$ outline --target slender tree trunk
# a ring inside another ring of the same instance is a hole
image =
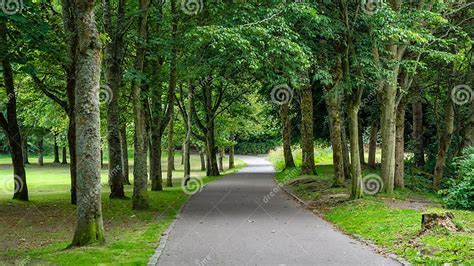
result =
[[[77,53],[76,53],[78,45],[78,36],[75,18],[75,10],[73,0],[62,0],[62,4],[63,18],[65,31],[69,33],[66,38],[68,45],[69,63],[65,66],[66,78],[66,87],[68,106],[67,110],[69,122],[68,129],[68,140],[70,163],[70,170],[71,186],[70,190],[71,196],[71,204],[77,204],[77,195],[76,182],[77,178],[76,163],[77,159],[76,152],[76,131],[75,122],[76,118],[75,103],[76,73]]]
[[[104,166],[104,155],[102,147],[100,150],[100,160],[101,170]]]
[[[174,131],[173,133],[174,127],[174,121],[173,114],[171,119],[170,119],[168,131],[168,155],[167,160],[168,158],[167,165],[167,187],[171,187],[173,186],[172,181],[172,175],[174,168],[174,148],[173,137]]]
[[[359,127],[359,131],[358,135],[359,139],[359,154],[360,162],[363,166],[365,163],[365,152],[364,147],[363,134],[364,132],[362,123],[360,119],[359,118],[359,123],[358,121]]]
[[[184,140],[181,150],[182,151],[181,154],[182,154],[181,159],[181,165],[184,165],[184,161],[185,147],[185,142]]]
[[[346,180],[348,180],[352,179],[351,174],[352,176],[351,169],[350,155],[349,151],[347,143],[348,143],[347,136],[346,127],[342,123],[341,130],[342,149],[343,153],[343,159],[344,175]]]
[[[121,147],[122,153],[122,162],[123,168],[124,184],[129,185],[131,185],[129,177],[129,166],[128,149],[127,134],[125,125],[122,125],[120,132]]]
[[[377,139],[379,127],[379,119],[375,118],[373,118],[373,119],[370,132],[369,151],[368,162],[369,167],[373,169],[376,167],[376,155],[377,143]]]
[[[7,37],[7,27],[5,23],[0,23],[0,43],[2,44],[0,47],[0,62],[2,67],[4,87],[6,88],[6,95],[8,95],[9,99],[7,103],[7,115],[6,119],[0,111],[0,125],[7,136],[10,150],[14,176],[13,179],[15,185],[13,199],[28,201],[28,192],[26,180],[26,174],[24,164],[23,152],[22,148],[23,141],[18,123],[16,106],[17,104],[14,82],[13,71],[9,59],[9,45]]]
[[[417,99],[413,104],[412,109],[413,107],[413,129],[412,136],[414,141],[415,151],[414,149],[415,164],[419,167],[423,167],[425,164],[424,153],[424,149],[423,126],[423,107],[421,99]]]
[[[94,0],[76,0],[75,11],[79,38],[77,54],[76,108],[77,158],[77,190],[78,194],[77,225],[71,246],[80,246],[105,242],[102,216],[100,163],[99,159],[101,142],[100,129],[99,85],[100,81],[101,51],[101,46],[94,16]]]
[[[147,133],[145,123],[145,116],[143,98],[140,81],[132,81],[132,88],[134,112],[134,123],[135,127],[134,144],[134,185],[132,201],[133,203],[133,209],[148,209],[149,206],[147,192],[148,176],[147,171]],[[141,12],[139,14],[139,28],[138,33],[141,41],[138,41],[135,62],[135,69],[140,72],[143,71],[145,52],[146,52],[145,43],[147,39],[147,29],[150,0],[139,0],[139,8]]]
[[[445,124],[444,122],[445,127],[444,131],[439,141],[436,165],[434,171],[434,182],[433,184],[435,189],[438,190],[441,188],[441,182],[443,177],[446,159],[448,155],[448,151],[451,143],[452,136],[454,129],[454,107],[451,99],[448,99],[446,104],[445,119]]]
[[[285,168],[288,168],[295,167],[295,165],[293,157],[291,147],[290,130],[289,109],[289,103],[284,103],[281,107],[281,112],[282,130],[283,144],[284,156],[285,164]]]
[[[121,199],[125,198],[122,153],[122,148],[120,140],[120,114],[119,99],[122,76],[122,60],[124,47],[123,42],[123,27],[125,27],[125,0],[118,1],[118,12],[113,15],[111,4],[109,0],[103,0],[103,15],[104,27],[111,40],[107,45],[105,51],[105,73],[106,87],[102,88],[107,106],[107,135],[109,158],[108,171],[109,181],[111,192],[109,198],[117,198]],[[114,15],[118,18],[114,27],[112,20]]]
[[[186,123],[186,134],[183,146],[183,156],[182,156],[184,160],[183,165],[184,163],[184,176],[186,184],[187,184],[187,182],[190,178],[190,146],[192,131],[192,118],[193,118],[191,109],[194,104],[194,88],[190,83],[188,94],[188,96],[189,112],[187,112],[187,118],[185,119]]]
[[[44,138],[42,134],[40,137],[39,135],[38,146],[38,163],[40,166],[44,166]]]
[[[67,159],[67,149],[68,148],[64,147],[62,149],[62,160],[61,164],[68,164]]]
[[[206,169],[206,163],[205,152],[201,150],[199,151],[201,166],[201,171],[205,171]]]
[[[349,120],[350,138],[351,160],[352,185],[350,199],[357,199],[363,197],[363,186],[362,182],[360,156],[359,150],[360,150],[359,142],[359,138],[358,121],[359,123],[358,115],[358,111],[359,107],[358,103],[351,103],[348,112]]]
[[[235,168],[235,158],[234,160],[235,154],[235,147],[233,143],[229,148],[229,169],[231,169]]]
[[[222,173],[224,170],[224,162],[223,164],[225,154],[224,147],[220,147],[218,148],[219,150],[219,169]]]
[[[54,159],[53,163],[57,164],[60,163],[59,154],[59,147],[57,141],[57,137],[55,134],[54,139]]]
[[[25,133],[23,137],[23,139],[22,148],[24,164],[26,165],[30,164],[29,159],[28,141],[28,138]]]
[[[302,93],[301,114],[302,118],[301,125],[301,143],[303,160],[302,163],[302,175],[313,175],[315,172],[314,154],[313,131],[313,95],[312,86],[304,86]]]
[[[404,156],[405,152],[404,147],[405,143],[404,139],[405,119],[405,109],[406,105],[404,99],[402,99],[399,104],[397,109],[396,126],[396,159],[395,178],[394,183],[395,187],[400,188],[404,188]]]
[[[331,141],[333,153],[333,158],[334,176],[333,187],[340,187],[344,186],[345,175],[344,174],[343,149],[343,145],[341,136],[341,126],[340,103],[340,96],[338,92],[334,93],[326,93],[325,98],[327,108],[329,116],[330,129]]]

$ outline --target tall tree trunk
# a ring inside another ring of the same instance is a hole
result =
[[[109,181],[111,192],[109,198],[117,198],[121,199],[126,198],[124,190],[124,183],[122,153],[122,146],[120,140],[120,114],[119,99],[122,76],[122,59],[124,50],[123,37],[123,33],[125,25],[125,0],[119,0],[118,5],[117,14],[113,14],[111,4],[109,0],[103,0],[103,18],[105,31],[112,40],[108,43],[105,50],[105,80],[107,85],[103,88],[108,109],[107,110],[107,135],[109,158],[108,171]],[[115,16],[117,17],[115,28],[111,19]]]
[[[289,111],[289,103],[285,103],[281,105],[281,115],[282,127],[283,147],[285,164],[285,168],[288,168],[295,167],[295,165],[292,153],[291,146],[290,128]]]
[[[38,163],[40,166],[44,166],[44,136],[42,135],[39,136],[38,145]]]
[[[365,152],[364,147],[363,132],[364,134],[363,126],[360,118],[358,123],[359,125],[359,131],[358,135],[359,139],[359,156],[361,164],[364,165],[365,163]]]
[[[186,122],[186,134],[183,146],[183,154],[182,156],[184,160],[183,165],[184,163],[184,176],[186,185],[190,178],[190,146],[192,131],[192,118],[193,118],[191,109],[194,104],[194,88],[190,83],[188,94],[188,96],[189,112],[187,112],[187,116],[185,120]]]
[[[201,167],[201,171],[205,171],[206,169],[206,162],[205,153],[204,151],[200,149],[199,153],[200,157]]]
[[[329,116],[330,129],[331,141],[333,153],[333,158],[334,176],[333,187],[340,187],[344,186],[345,174],[344,176],[343,145],[341,131],[340,96],[338,92],[328,92],[325,96],[325,100]]]
[[[394,183],[395,187],[400,188],[404,188],[404,156],[405,152],[404,147],[405,143],[404,139],[405,121],[405,110],[406,104],[404,98],[398,103],[396,122],[396,159],[395,178]]]
[[[412,135],[414,142],[414,154],[415,164],[419,167],[423,167],[425,164],[424,153],[424,149],[423,126],[423,107],[421,99],[417,99],[412,105],[413,111],[413,130]]]
[[[302,93],[301,114],[302,118],[301,125],[301,143],[303,160],[302,161],[302,175],[313,175],[315,172],[314,154],[313,131],[313,90],[312,86],[304,86]]]
[[[174,145],[173,141],[174,127],[174,119],[172,114],[172,118],[170,120],[168,127],[168,155],[167,160],[168,158],[167,165],[167,187],[171,187],[173,186],[172,179],[172,175],[174,168]]]
[[[28,192],[26,180],[26,176],[22,146],[23,142],[18,123],[17,117],[16,104],[17,106],[14,82],[13,71],[9,59],[9,45],[7,37],[7,27],[5,23],[0,23],[0,43],[3,43],[0,47],[0,60],[3,70],[4,87],[6,88],[6,95],[8,95],[9,99],[7,103],[7,115],[6,119],[0,111],[0,125],[7,136],[10,150],[14,176],[13,179],[15,185],[13,199],[28,201]]]
[[[77,192],[78,196],[77,217],[77,225],[71,246],[80,246],[105,242],[102,216],[101,197],[101,186],[100,163],[99,159],[101,142],[100,131],[100,112],[99,99],[101,52],[101,46],[94,16],[94,0],[76,0],[75,5],[76,22],[79,37],[77,54],[76,111],[77,155]]]
[[[392,193],[394,188],[395,166],[395,158],[396,118],[396,107],[397,85],[397,80],[398,68],[392,75],[392,79],[388,81],[383,92],[382,98],[383,98],[381,106],[382,108],[381,124],[382,140],[382,148],[381,171],[384,184],[384,191],[388,193]]]
[[[126,129],[126,125],[122,125],[120,132],[120,136],[122,155],[123,174],[124,178],[124,184],[129,185],[131,185],[129,177],[129,166],[128,149],[127,134]]]
[[[222,173],[224,170],[224,161],[223,163],[225,155],[224,147],[220,147],[218,148],[219,150],[219,169]]]
[[[134,185],[132,201],[133,203],[133,209],[148,209],[149,206],[147,192],[148,176],[147,171],[147,133],[145,123],[145,116],[143,98],[140,81],[134,80],[132,83],[132,88],[134,112],[134,123],[135,127],[134,142]],[[147,29],[150,0],[139,0],[139,8],[141,12],[139,14],[139,25],[138,34],[141,41],[137,41],[137,48],[135,62],[135,69],[140,72],[143,71],[145,52],[146,52],[145,43],[147,39]]]
[[[68,164],[67,159],[67,149],[68,148],[64,147],[62,149],[62,160],[61,164]]]
[[[235,154],[235,146],[233,143],[229,148],[229,169],[231,169],[235,168],[235,158],[234,160]]]
[[[71,198],[71,204],[77,204],[77,192],[76,185],[77,175],[76,166],[77,162],[76,149],[76,129],[75,124],[76,116],[75,105],[76,71],[78,39],[78,34],[75,19],[75,10],[73,0],[62,0],[62,5],[63,17],[65,32],[69,33],[66,38],[67,38],[69,59],[65,67],[66,77],[66,89],[68,105],[67,109],[69,122],[68,129],[68,142],[70,162],[70,172],[71,186],[70,190]]]
[[[351,194],[350,198],[354,199],[363,198],[363,186],[362,182],[360,156],[359,149],[360,151],[359,140],[358,134],[359,136],[358,121],[359,123],[358,114],[359,110],[360,100],[356,100],[352,102],[351,101],[348,112],[349,120],[350,138],[351,160],[351,171],[352,179]]]
[[[343,159],[344,175],[346,180],[348,180],[352,179],[351,175],[351,169],[350,154],[347,143],[349,142],[347,139],[347,129],[343,123],[341,127],[341,137],[342,143]],[[347,122],[347,118],[345,121]]]
[[[376,159],[377,139],[379,127],[379,119],[374,117],[371,119],[373,119],[370,132],[369,151],[368,162],[368,166],[373,169],[375,168],[376,164]]]
[[[23,160],[25,165],[30,164],[29,159],[28,141],[28,138],[26,134],[24,134],[23,137],[22,149],[23,155]]]
[[[454,129],[454,109],[453,102],[449,98],[446,103],[445,120],[445,124],[444,122],[445,127],[444,131],[439,141],[438,145],[438,149],[436,165],[434,171],[434,180],[433,184],[435,189],[438,190],[441,188],[441,182],[443,177],[446,159],[448,155],[449,148],[451,143],[452,136]]]
[[[54,135],[54,159],[53,163],[58,164],[56,163],[60,163],[59,154],[59,147],[57,141],[57,137],[58,136]]]

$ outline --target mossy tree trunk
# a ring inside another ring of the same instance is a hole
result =
[[[313,87],[310,85],[304,87],[302,91],[301,114],[302,118],[301,125],[301,143],[303,160],[302,161],[302,175],[313,175],[315,172],[314,154],[313,133]]]
[[[343,146],[341,131],[341,117],[340,110],[341,102],[340,93],[335,90],[328,90],[325,94],[325,100],[329,116],[330,129],[331,141],[333,153],[333,158],[334,176],[333,187],[340,187],[344,186],[344,182],[345,178],[344,171]]]
[[[403,99],[399,102],[397,110],[396,127],[396,156],[395,161],[396,159],[395,178],[394,183],[395,187],[400,188],[404,188],[404,156],[405,152],[404,148],[405,142],[404,138],[405,122],[405,108],[406,106],[405,99]]]
[[[99,97],[101,54],[101,46],[94,16],[94,0],[77,0],[75,4],[76,22],[79,37],[77,54],[76,105],[77,165],[77,193],[78,198],[77,215],[77,224],[71,246],[82,246],[97,243],[104,243],[104,232],[102,216],[101,197],[100,152],[101,139],[100,134],[100,114]]]
[[[285,168],[288,168],[295,167],[295,165],[292,153],[291,146],[290,126],[289,113],[289,103],[285,103],[281,105],[281,117],[282,129],[283,145]]]

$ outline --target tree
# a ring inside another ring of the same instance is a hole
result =
[[[74,5],[75,15],[75,21],[78,31],[77,70],[75,95],[76,103],[76,113],[77,159],[77,189],[78,193],[77,224],[71,246],[82,246],[94,243],[101,243],[105,242],[102,216],[100,170],[100,120],[99,99],[101,52],[101,46],[95,20],[93,0],[76,0]]]

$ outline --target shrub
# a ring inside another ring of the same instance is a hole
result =
[[[460,209],[474,210],[474,148],[470,148],[463,152],[463,157],[456,158],[455,163],[457,170],[457,178],[453,179],[448,182],[449,188],[440,192],[441,194],[445,195],[444,201],[447,207],[451,208]]]

